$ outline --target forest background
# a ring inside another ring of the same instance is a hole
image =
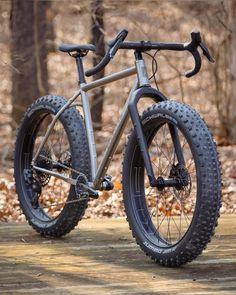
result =
[[[198,111],[207,123],[216,141],[222,168],[222,202],[221,213],[236,213],[236,49],[236,0],[217,0],[193,1],[187,0],[157,1],[106,0],[80,1],[72,0],[62,1],[12,0],[0,0],[0,159],[1,163],[0,178],[0,221],[17,221],[24,220],[17,198],[13,176],[13,156],[15,133],[20,117],[28,104],[35,99],[30,93],[46,94],[46,92],[62,95],[67,98],[71,97],[77,88],[77,74],[75,64],[73,59],[56,49],[61,42],[76,43],[87,43],[96,42],[96,34],[93,30],[96,13],[100,13],[99,25],[101,34],[105,41],[110,40],[120,29],[126,28],[130,31],[127,40],[142,40],[186,42],[190,40],[190,32],[195,28],[200,31],[205,42],[217,61],[210,65],[204,57],[201,72],[190,79],[185,78],[182,73],[193,66],[192,58],[184,52],[162,52],[157,54],[158,69],[157,78],[159,88],[170,98],[190,104]],[[96,97],[104,96],[102,106],[91,97],[91,103],[99,112],[92,116],[95,120],[98,162],[111,135],[131,86],[133,79],[127,79],[106,86],[104,92],[96,93]],[[110,192],[103,192],[98,200],[91,201],[84,218],[99,217],[115,217],[124,216],[121,179],[120,174],[123,148],[130,129],[130,124],[126,129],[108,172],[113,175],[115,189]],[[23,77],[20,56],[15,53],[28,44],[28,54],[34,58],[37,54],[37,50],[46,44],[45,50],[40,57],[41,63],[39,68],[31,66],[28,70],[28,78]],[[124,51],[118,53],[106,69],[106,74],[132,65],[133,59],[132,52]],[[32,80],[39,69],[42,76],[41,89],[35,89],[36,82]],[[93,57],[90,53],[85,59],[85,68],[92,68]],[[38,36],[33,48],[28,41],[36,28]],[[149,70],[151,75],[151,59],[146,57]],[[20,95],[23,89],[28,94],[26,99]],[[23,30],[28,22],[28,30]]]

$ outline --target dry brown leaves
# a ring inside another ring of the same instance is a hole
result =
[[[19,203],[16,195],[14,182],[12,180],[12,176],[10,179],[8,174],[5,177],[0,179],[0,220],[3,221],[19,221],[24,220],[24,217],[21,210],[19,206]]]
[[[121,164],[120,166],[121,154],[116,156],[109,170],[114,177],[114,189],[109,192],[104,191],[100,193],[100,197],[96,200],[91,200],[85,214],[84,218],[94,218],[121,217],[125,216],[123,203],[122,188],[120,172]],[[222,167],[222,181],[223,185],[222,192],[222,202],[221,213],[236,213],[236,146],[232,146],[230,147],[219,147],[220,158]],[[13,168],[10,168],[8,162],[8,168],[6,167],[0,175],[0,221],[21,221],[25,219],[19,206],[13,178]],[[165,208],[160,208],[160,210],[165,210]],[[174,209],[178,211],[178,207]]]

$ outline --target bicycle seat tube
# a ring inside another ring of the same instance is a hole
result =
[[[124,116],[122,116],[114,131],[111,141],[110,141],[106,150],[102,161],[97,171],[97,162],[96,147],[94,137],[94,133],[92,123],[89,101],[87,94],[87,91],[104,85],[135,74],[136,72],[136,67],[132,67],[116,73],[106,76],[103,78],[93,81],[89,83],[86,83],[83,70],[82,59],[79,59],[77,63],[80,85],[82,105],[83,105],[83,110],[86,129],[89,148],[90,157],[91,165],[91,170],[93,185],[96,189],[98,189],[105,175],[106,171],[114,153],[119,142],[120,137],[125,126],[127,121],[125,117],[127,114],[126,110],[128,107],[123,109]],[[133,89],[137,87],[136,82]]]

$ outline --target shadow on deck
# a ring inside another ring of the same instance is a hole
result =
[[[202,255],[195,261],[180,268],[167,268],[157,265],[144,255],[131,237],[131,233],[128,229],[128,224],[123,219],[89,220],[83,220],[75,230],[65,237],[60,239],[44,239],[37,234],[25,223],[0,223],[0,294],[93,294],[208,294],[236,294],[236,215],[223,215],[220,219],[216,234],[212,241]]]

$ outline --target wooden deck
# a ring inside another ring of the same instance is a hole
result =
[[[180,268],[165,268],[154,263],[141,252],[134,242],[125,220],[83,220],[77,228],[64,238],[56,240],[40,238],[26,223],[0,223],[0,294],[53,294],[149,294],[231,294],[236,294],[236,215],[223,215],[220,220],[216,235],[206,251],[195,261]]]

